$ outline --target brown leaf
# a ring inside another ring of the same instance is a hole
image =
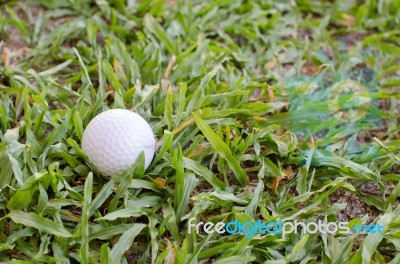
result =
[[[114,57],[113,64],[114,72],[119,76],[125,79],[127,78],[126,74],[122,66],[119,61],[115,58]]]
[[[34,100],[30,95],[29,98],[29,103],[32,107],[34,103]]]
[[[293,167],[289,166],[284,170],[284,174],[283,179],[286,180],[291,180],[295,174],[295,173],[292,168]]]
[[[354,26],[356,21],[355,17],[349,14],[345,13],[340,13],[338,16],[338,22],[340,25],[347,26]]]
[[[266,65],[267,69],[271,70],[275,68],[276,66],[276,59],[274,56]]]
[[[173,68],[175,65],[176,61],[176,57],[174,56],[172,56],[168,64],[165,72],[163,78],[164,79],[168,80],[172,72]]]
[[[280,182],[282,178],[282,176],[279,176],[275,177],[275,178],[272,185],[272,191],[276,194],[278,193],[276,192]]]
[[[168,254],[165,259],[164,262],[164,264],[175,264],[175,256],[174,251],[172,247],[171,242],[167,239],[165,239],[167,244]]]
[[[164,142],[163,138],[161,138],[157,140],[156,145],[156,150],[158,151],[161,147],[163,144],[163,140]]]
[[[185,157],[190,158],[197,156],[203,152],[203,151],[209,147],[209,143],[203,143],[199,145],[196,149],[191,152]]]
[[[322,208],[321,207],[317,207],[312,209],[309,211],[312,213],[318,213],[322,211]]]
[[[275,177],[275,178],[272,185],[272,190],[276,195],[277,188],[278,188],[281,181],[286,181],[290,180],[294,177],[295,173],[292,168],[293,167],[289,166],[283,171],[282,175]]]
[[[268,87],[268,92],[269,102],[275,102],[275,98],[273,90],[273,87],[271,86]]]
[[[165,188],[163,187],[167,184],[166,183],[165,179],[160,178],[156,178],[152,180],[154,184],[155,183],[159,188]]]
[[[10,50],[6,47],[5,46],[2,50],[1,59],[4,65],[4,66],[8,67],[10,64]]]
[[[225,134],[225,138],[226,137],[230,136],[229,137],[230,142],[231,141],[235,140],[237,136],[236,132],[233,130],[230,131],[229,135],[228,135],[227,136],[227,131],[224,129],[221,131],[224,136]]]
[[[115,97],[115,92],[112,86],[108,84],[105,84],[105,88],[108,93],[109,91],[109,95],[113,100]]]
[[[314,74],[318,71],[318,67],[317,67],[313,65],[308,64],[304,65],[301,69],[301,71],[303,74],[307,74],[309,75]]]
[[[174,135],[175,135],[185,128],[195,122],[194,121],[194,120],[195,119],[191,118],[189,119],[174,129],[171,133]]]

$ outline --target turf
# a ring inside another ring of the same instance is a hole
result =
[[[400,0],[339,1],[307,0],[285,1],[214,1],[116,0],[108,1],[72,0],[66,1],[34,0],[30,1],[0,1],[0,219],[0,260],[9,263],[181,263],[400,263],[399,149],[400,71]],[[126,108],[139,113],[150,123],[157,138],[157,151],[151,166],[144,171],[142,159],[125,172],[106,179],[91,166],[80,146],[83,130],[95,115],[109,108]],[[188,220],[193,217],[199,221],[292,221],[350,221],[350,226],[373,223],[384,225],[384,234],[291,234],[284,238],[279,234],[258,234],[248,238],[243,234],[193,233],[188,230]],[[348,210],[355,199],[358,203],[353,212]]]

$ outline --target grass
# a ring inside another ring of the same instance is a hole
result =
[[[279,263],[400,263],[399,153],[400,18],[400,1],[268,1],[144,1],[36,0],[28,1],[0,2],[0,45],[1,51],[0,75],[0,260],[9,263]],[[155,158],[148,169],[144,170],[142,160],[125,172],[106,180],[90,165],[80,146],[83,130],[95,115],[109,108],[126,108],[137,112],[150,123],[158,140]],[[378,223],[384,226],[384,234],[291,234],[284,238],[278,234],[256,235],[248,239],[242,234],[226,235],[188,232],[188,220],[193,217],[199,221],[299,221],[350,221],[350,225]],[[332,198],[344,192],[364,206],[354,214],[341,215],[352,202],[333,202]],[[360,83],[362,90],[336,86],[350,82]],[[370,193],[364,187],[366,183],[376,187]],[[368,107],[363,106],[361,98],[368,99]]]

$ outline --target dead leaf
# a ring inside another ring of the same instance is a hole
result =
[[[30,106],[33,106],[34,102],[34,100],[30,95],[29,98],[29,102]]]
[[[272,185],[272,191],[276,194],[278,193],[276,192],[280,182],[282,178],[282,176],[279,176],[275,177],[275,178]]]
[[[158,151],[161,147],[163,144],[163,138],[161,138],[157,140],[156,145],[156,150]]]
[[[126,74],[122,66],[119,61],[115,58],[114,57],[113,64],[114,72],[119,76],[125,79],[126,81],[127,77]]]
[[[197,156],[203,152],[203,151],[209,147],[209,143],[201,143],[203,144],[199,144],[199,145],[196,149],[191,152],[185,157],[190,158]]]
[[[164,264],[175,264],[175,256],[174,251],[172,247],[171,242],[167,239],[165,239],[167,244],[168,254],[165,259],[164,262]]]
[[[292,179],[294,177],[295,173],[292,168],[293,167],[289,166],[283,171],[282,175],[275,177],[275,178],[272,185],[272,190],[276,195],[277,188],[278,188],[281,181],[288,181]]]
[[[271,86],[268,87],[268,92],[269,102],[275,102],[275,98],[273,90],[273,87]]]
[[[9,67],[10,63],[10,50],[6,47],[5,46],[2,50],[1,59],[4,65],[4,66]]]
[[[256,88],[253,92],[249,99],[249,101],[259,101],[262,97],[262,89],[260,88]]]
[[[304,65],[301,69],[301,71],[303,74],[307,74],[309,75],[314,74],[318,71],[318,67],[317,67],[313,65],[308,64]]]
[[[164,188],[166,184],[166,183],[165,179],[160,178],[156,178],[152,180],[154,184],[155,183],[159,188]]]
[[[229,140],[232,141],[235,139],[236,139],[237,135],[235,131],[233,130],[230,131],[229,135],[227,135],[227,131],[223,129],[221,132],[225,135],[225,137],[229,136]]]
[[[354,26],[356,22],[356,21],[355,17],[349,14],[345,13],[340,13],[338,16],[338,22],[340,25],[347,26]]]
[[[114,99],[115,97],[115,92],[112,86],[108,84],[105,84],[105,88],[108,93],[109,91],[109,95],[111,99]]]
[[[274,56],[266,65],[267,69],[270,69],[271,70],[275,68],[276,66],[276,59]]]
[[[194,120],[195,119],[191,118],[189,119],[176,128],[171,132],[174,136],[175,135],[185,128],[195,122],[194,121]]]
[[[174,56],[172,56],[168,64],[165,72],[163,76],[163,79],[169,80],[169,78],[172,72],[173,68],[175,65],[176,61],[176,57]]]

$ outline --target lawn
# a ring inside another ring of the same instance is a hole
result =
[[[313,0],[274,1],[270,0],[239,1],[163,0],[40,0],[10,1],[0,0],[0,263],[203,263],[229,264],[254,263],[280,264],[291,263],[391,263],[400,264],[400,0],[335,1]],[[125,171],[111,177],[103,177],[91,164],[81,146],[82,135],[86,125],[98,114],[111,108],[124,108],[138,113],[150,124],[156,138],[156,153],[150,166],[145,170],[142,158]],[[316,223],[347,223],[348,233],[342,230],[307,232],[306,228],[276,225],[297,221],[305,225]],[[217,223],[248,223],[249,227],[237,232],[207,232],[205,223],[216,228]],[[261,232],[250,227],[254,223],[273,223],[271,232]]]

